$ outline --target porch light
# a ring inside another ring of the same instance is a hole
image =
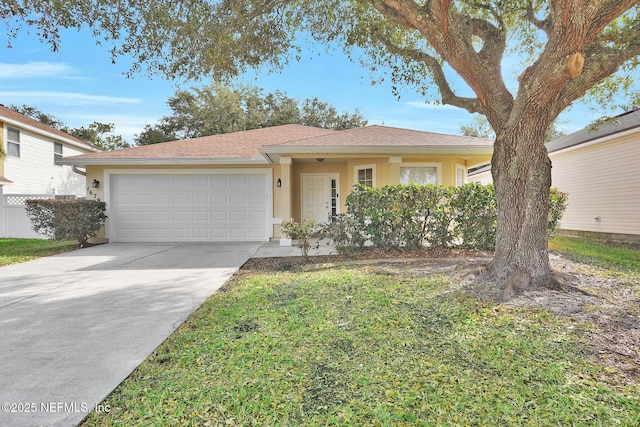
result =
[[[279,189],[282,185],[282,181],[279,177],[276,182],[276,185]]]
[[[96,179],[94,179],[92,183],[92,187],[95,188],[99,188],[100,182]]]

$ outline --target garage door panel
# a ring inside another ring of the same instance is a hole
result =
[[[209,198],[209,194],[205,193],[194,193],[192,197],[192,203],[195,204],[203,205],[208,205],[210,202]]]
[[[172,216],[170,212],[155,212],[151,215],[153,215],[153,220],[159,222],[166,221],[170,221]]]
[[[172,194],[171,197],[171,203],[175,205],[186,205],[190,204],[190,195],[188,194]],[[180,190],[178,191],[182,191],[184,190]]]
[[[225,194],[215,193],[211,195],[211,198],[212,204],[216,205],[217,204],[224,205],[228,204],[228,194]]]
[[[127,242],[166,241],[219,241],[242,240],[265,241],[269,239],[268,203],[267,192],[270,187],[267,173],[238,173],[197,175],[112,175],[110,183],[110,226],[116,229],[111,233],[115,241]]]
[[[254,221],[262,221],[266,220],[266,216],[264,211],[261,211],[253,210],[249,212],[249,220]]]
[[[229,213],[226,211],[213,211],[212,214],[212,220],[213,222],[217,222],[221,221],[224,222],[229,220]]]
[[[193,212],[193,216],[192,217],[194,222],[208,222],[210,221],[210,217],[209,212]]]

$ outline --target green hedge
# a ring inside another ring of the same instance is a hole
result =
[[[375,188],[359,186],[346,198],[347,213],[339,216],[333,221],[325,225],[325,235],[333,240],[339,250],[345,250],[362,247],[368,242],[379,247],[397,247],[416,248],[424,246],[459,247],[464,248],[487,249],[494,247],[496,236],[497,206],[494,185],[481,186],[478,182],[461,186],[449,187],[439,186],[397,185]],[[552,188],[550,200],[551,204],[548,227],[550,235],[556,232],[567,202],[567,194]]]
[[[89,238],[96,236],[99,230],[104,224],[107,218],[106,213],[106,202],[91,200],[61,200],[48,199],[44,200],[26,200],[26,212],[32,223],[33,230],[56,240],[77,240],[81,247],[85,246]]]

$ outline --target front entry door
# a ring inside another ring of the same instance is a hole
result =
[[[325,223],[329,220],[329,216],[332,212],[332,201],[331,174],[302,174],[302,220],[309,218],[314,220],[316,224]]]

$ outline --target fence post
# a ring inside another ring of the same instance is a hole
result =
[[[3,187],[4,186],[0,185],[0,238],[5,237],[6,235],[6,223],[5,202],[5,198],[3,192]]]

